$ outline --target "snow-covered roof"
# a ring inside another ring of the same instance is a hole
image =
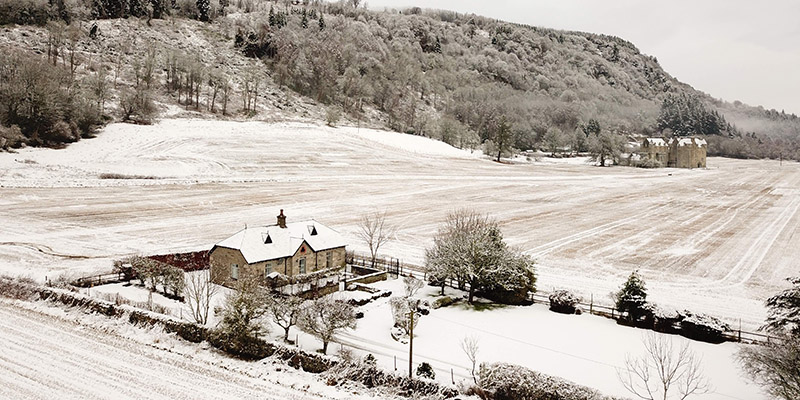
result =
[[[667,146],[667,144],[665,140],[661,138],[645,138],[646,142],[651,146]]]
[[[671,143],[675,143],[673,142],[676,141],[678,146],[692,146],[694,145],[699,146],[703,146],[708,144],[705,139],[689,137],[681,137],[679,138],[675,138],[671,139]]]
[[[303,242],[307,243],[314,252],[346,246],[346,242],[338,232],[314,220],[286,223],[286,228],[282,228],[277,225],[250,227],[246,227],[228,238],[216,244],[215,246],[239,250],[249,264],[292,256],[297,252]]]

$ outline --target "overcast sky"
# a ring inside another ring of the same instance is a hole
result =
[[[656,56],[666,71],[680,80],[715,97],[730,101],[739,100],[745,103],[800,114],[800,0],[683,0],[661,1],[631,0],[366,0],[371,8],[416,6],[470,13],[532,25],[559,29],[576,30],[615,35],[632,42],[645,54]]]

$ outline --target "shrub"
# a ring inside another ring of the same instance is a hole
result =
[[[33,298],[35,293],[35,282],[30,278],[21,277],[17,278],[14,278],[6,276],[0,276],[0,296],[20,300],[28,300]]]
[[[684,311],[682,320],[680,321],[681,331],[681,335],[690,339],[714,343],[723,343],[726,339],[724,334],[731,331],[730,326],[717,318],[706,314],[695,314],[688,311]]]
[[[419,377],[426,378],[431,380],[435,379],[435,372],[430,364],[426,362],[423,362],[417,367],[416,374]]]
[[[21,146],[25,142],[25,138],[20,130],[18,126],[14,125],[9,127],[0,126],[0,150],[8,150],[12,148],[17,148]]]
[[[342,114],[341,109],[337,106],[329,106],[326,111],[326,122],[328,126],[333,127],[338,123],[341,118]]]
[[[652,168],[659,168],[663,167],[662,163],[659,161],[648,157],[641,160],[636,164],[637,167],[649,169]]]
[[[597,391],[560,378],[550,376],[516,365],[504,363],[481,364],[479,375],[479,387],[488,394],[490,399],[499,400],[598,400],[606,398]]]
[[[576,313],[576,305],[583,300],[581,297],[568,290],[556,290],[549,296],[550,310],[561,313],[570,314]]]

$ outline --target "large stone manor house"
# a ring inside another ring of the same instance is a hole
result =
[[[706,168],[707,143],[704,139],[693,137],[677,137],[672,139],[654,138],[645,138],[641,144],[639,154],[642,159],[650,159],[659,162],[662,166],[680,168]]]

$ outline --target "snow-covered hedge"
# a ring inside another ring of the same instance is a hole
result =
[[[569,381],[537,372],[520,366],[506,363],[494,363],[490,364],[481,364],[479,384],[491,400],[600,400],[611,399],[593,389],[579,385]]]
[[[369,388],[376,387],[383,387],[395,391],[399,395],[416,399],[425,398],[447,399],[460,395],[455,388],[441,385],[437,382],[428,379],[410,378],[406,375],[399,375],[382,369],[376,366],[374,362],[365,362],[360,360],[340,361],[324,374],[329,385],[338,385],[347,381],[354,381],[359,382]]]
[[[687,310],[682,313],[683,318],[680,323],[681,329],[681,335],[691,339],[715,343],[721,343],[726,340],[725,333],[731,332],[731,326],[715,317],[705,314],[696,314]]]
[[[550,310],[561,313],[572,314],[576,313],[576,305],[582,301],[581,297],[570,291],[566,290],[555,290],[549,297]]]
[[[651,328],[656,331],[666,333],[674,333],[680,328],[679,323],[683,317],[678,311],[673,308],[665,308],[654,303],[647,302],[643,307],[644,312],[646,313],[644,323],[646,328]]]

